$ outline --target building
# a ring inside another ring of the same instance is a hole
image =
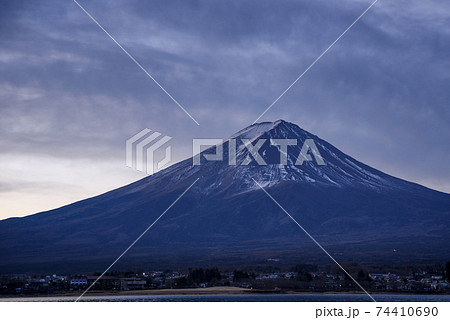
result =
[[[88,280],[86,276],[75,276],[70,278],[70,287],[73,288],[77,288],[86,287],[88,284]]]
[[[121,278],[120,281],[120,289],[123,290],[127,291],[130,290],[140,290],[145,289],[147,282],[148,281],[137,278]]]

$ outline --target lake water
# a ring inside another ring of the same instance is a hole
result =
[[[135,296],[90,296],[84,297],[79,301],[96,302],[360,302],[371,301],[367,295],[361,294],[237,294],[235,295],[167,295],[151,296],[147,295]],[[374,294],[373,297],[379,302],[450,302],[450,295],[404,295],[382,294]],[[77,297],[22,297],[18,298],[1,298],[0,302],[14,301],[27,302],[67,302],[74,301]]]

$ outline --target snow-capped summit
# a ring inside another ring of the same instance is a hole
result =
[[[222,143],[223,156],[221,161],[208,161],[204,155],[215,154],[217,148],[213,147],[202,152],[200,166],[192,166],[193,160],[189,159],[160,173],[161,177],[169,173],[173,175],[172,183],[179,183],[181,179],[187,179],[198,174],[205,178],[202,190],[205,193],[228,191],[232,190],[236,193],[251,191],[258,187],[253,180],[254,178],[266,187],[289,181],[317,186],[329,186],[341,188],[347,186],[359,186],[376,190],[387,189],[391,190],[402,189],[411,185],[364,164],[345,154],[325,141],[294,124],[283,120],[272,122],[264,122],[251,125],[233,135]],[[258,162],[247,147],[245,143],[250,143],[252,147],[258,147],[257,153],[264,161]],[[230,152],[235,151],[235,163],[230,164]],[[282,148],[283,142],[273,143],[281,139],[287,141]],[[230,148],[230,144],[235,144],[235,148]],[[304,147],[304,155],[300,153]],[[154,181],[151,176],[148,181]]]

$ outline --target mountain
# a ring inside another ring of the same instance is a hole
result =
[[[328,263],[329,259],[261,189],[254,180],[258,181],[301,225],[339,261],[354,261],[360,263],[388,263],[392,264],[440,262],[449,258],[450,195],[396,178],[366,165],[345,154],[327,142],[291,123],[281,120],[252,125],[238,132],[222,144],[223,160],[209,162],[204,156],[215,153],[218,147],[211,147],[201,153],[200,165],[193,165],[193,159],[188,159],[134,183],[107,193],[53,210],[21,218],[12,218],[0,221],[0,272],[16,272],[52,270],[56,272],[76,272],[101,271],[113,261],[191,184],[198,178],[197,182],[117,264],[116,268],[144,267],[148,269],[166,267],[262,264],[272,261],[282,264],[311,263]],[[262,140],[258,153],[265,164],[261,166],[243,142],[256,146]],[[297,139],[297,145],[290,145],[286,148],[271,143],[271,139]],[[236,142],[235,165],[230,165],[228,160]],[[314,141],[302,152],[304,141]],[[279,164],[282,157],[286,164]]]

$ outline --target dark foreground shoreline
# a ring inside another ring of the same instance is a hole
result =
[[[107,291],[93,290],[89,292],[84,296],[85,298],[94,297],[131,297],[156,296],[221,296],[244,295],[257,295],[261,296],[268,295],[312,295],[316,296],[351,295],[359,296],[365,294],[359,291],[339,292],[328,291],[326,292],[303,292],[288,290],[267,290],[249,289],[237,287],[210,287],[208,288],[165,289],[136,290],[130,291]],[[2,300],[15,301],[26,300],[35,298],[50,299],[77,297],[81,295],[82,291],[78,292],[56,292],[50,295],[10,295],[0,296],[0,303]],[[374,296],[390,296],[446,296],[450,297],[449,293],[443,293],[435,292],[431,293],[421,292],[376,292],[370,294]]]

